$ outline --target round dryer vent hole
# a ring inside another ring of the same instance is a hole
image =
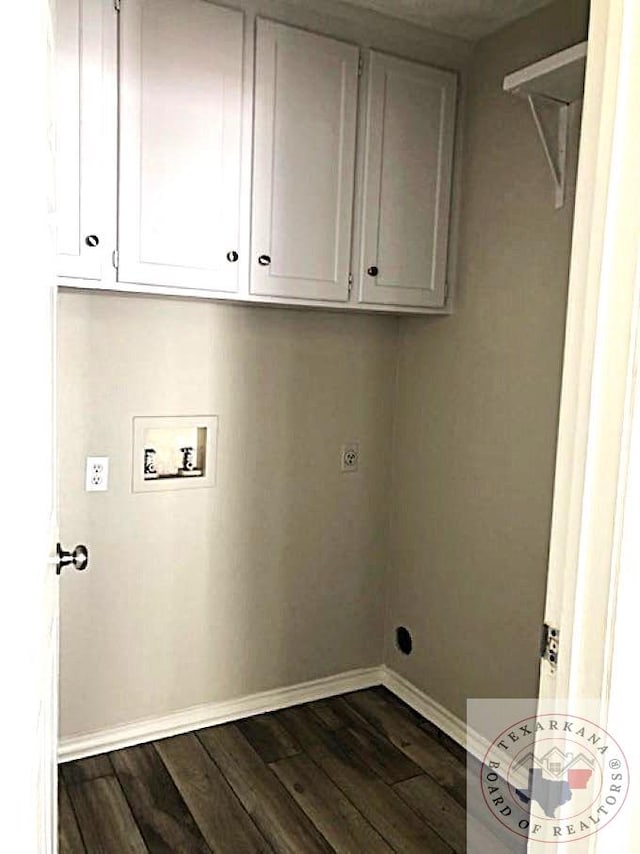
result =
[[[399,651],[408,656],[412,651],[412,639],[411,634],[407,628],[403,626],[401,626],[396,629],[396,644]]]

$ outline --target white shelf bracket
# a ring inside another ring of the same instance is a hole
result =
[[[551,172],[555,187],[555,208],[559,209],[564,205],[565,197],[569,111],[569,105],[543,96],[528,95],[527,98],[535,125]],[[545,128],[541,118],[540,107],[535,98],[556,112],[557,118],[557,131],[555,141]]]

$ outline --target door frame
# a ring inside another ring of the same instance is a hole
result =
[[[4,320],[0,346],[0,392],[4,417],[0,421],[3,491],[5,498],[2,509],[3,585],[0,601],[0,670],[4,692],[0,713],[3,736],[3,778],[0,784],[0,834],[2,849],[33,854],[50,854],[57,850],[57,649],[58,583],[54,568],[49,561],[56,532],[55,409],[55,305],[53,195],[53,37],[54,0],[38,0],[13,6],[9,23],[0,34],[0,74],[13,84],[5,87],[3,108],[15,121],[9,122],[0,142],[0,228],[3,238],[0,313]]]
[[[638,387],[636,360],[640,287],[638,272],[638,235],[640,234],[640,165],[637,157],[637,139],[640,137],[640,8],[636,0],[592,0],[577,185],[551,533],[545,622],[560,629],[560,648],[556,672],[542,659],[540,672],[540,700],[599,699],[601,726],[621,716],[622,698],[620,678],[612,694],[612,674],[626,671],[630,649],[637,645],[638,629],[627,623],[626,644],[616,639],[616,618],[624,613],[624,602],[618,599],[625,507],[630,502],[628,489],[635,482],[630,464],[633,409]],[[594,836],[585,851],[634,850],[623,838],[615,849],[609,847],[609,832]],[[640,542],[634,540],[636,566],[640,556]],[[629,632],[635,632],[636,644],[629,646]],[[625,747],[625,733],[615,733]],[[624,822],[613,830],[623,835]],[[626,538],[628,562],[630,537]]]

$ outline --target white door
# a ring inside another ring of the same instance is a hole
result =
[[[56,53],[56,158],[55,165],[57,221],[57,272],[59,276],[109,281],[113,279],[112,253],[115,248],[117,159],[116,118],[117,78],[116,74],[117,16],[112,0],[57,0],[55,33]]]
[[[121,10],[120,79],[119,282],[232,292],[238,288],[239,226],[242,102],[243,13],[200,0],[125,0]]]
[[[358,273],[361,301],[381,304],[436,307],[444,305],[455,116],[457,79],[455,74],[370,51],[367,72],[368,81],[361,247]]]
[[[624,475],[624,454],[629,435],[636,292],[634,282],[637,261],[639,225],[637,136],[631,132],[639,114],[632,99],[637,87],[636,34],[631,25],[636,7],[630,0],[598,0],[591,8],[570,275],[545,616],[545,621],[560,630],[560,645],[557,667],[543,660],[540,672],[541,699],[606,696],[611,637],[604,644],[604,634],[612,631],[612,599],[615,595]]]
[[[640,546],[637,535],[638,464],[638,355],[640,351],[640,162],[637,155],[640,130],[640,76],[640,7],[635,0],[592,0],[591,9],[569,290],[545,619],[560,631],[556,666],[543,659],[540,674],[540,702],[596,698],[599,702],[599,722],[621,745],[630,765],[631,783],[628,800],[610,825],[580,844],[545,846],[546,854],[570,848],[578,853],[638,852],[640,843],[637,818],[640,799],[635,775],[640,754],[637,735],[638,565]],[[528,851],[538,852],[532,841]]]
[[[0,75],[19,84],[3,86],[3,112],[15,119],[4,126],[0,146],[0,226],[3,248],[3,287],[0,293],[0,315],[3,319],[0,341],[0,389],[3,416],[0,420],[2,513],[3,583],[0,599],[0,670],[2,682],[0,722],[4,736],[2,758],[4,772],[0,785],[0,846],[3,851],[25,854],[48,854],[55,850],[55,813],[57,689],[57,583],[54,567],[47,563],[51,541],[55,531],[55,487],[53,441],[53,328],[55,276],[53,200],[53,106],[51,95],[53,23],[47,0],[15,4],[9,25],[0,32]]]
[[[251,294],[317,300],[344,300],[348,299],[354,173],[359,51],[356,46],[265,20],[257,20],[255,102]]]

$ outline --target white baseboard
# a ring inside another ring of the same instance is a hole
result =
[[[381,683],[390,691],[460,745],[479,760],[483,760],[489,748],[489,742],[481,735],[471,730],[468,731],[466,723],[396,672],[382,665],[381,669]]]
[[[374,686],[381,684],[382,672],[380,666],[346,672],[336,675],[282,688],[257,693],[229,701],[215,702],[191,707],[164,716],[144,719],[98,731],[60,739],[58,747],[58,762],[65,762],[87,757],[219,724],[227,723],[247,717]]]
[[[265,691],[232,700],[198,705],[163,716],[145,719],[95,732],[62,738],[58,747],[58,762],[67,762],[215,725],[231,722],[243,718],[379,685],[383,685],[407,704],[480,760],[487,754],[488,742],[476,733],[467,733],[466,724],[403,677],[384,666],[349,671],[333,676],[310,681],[279,689]]]

